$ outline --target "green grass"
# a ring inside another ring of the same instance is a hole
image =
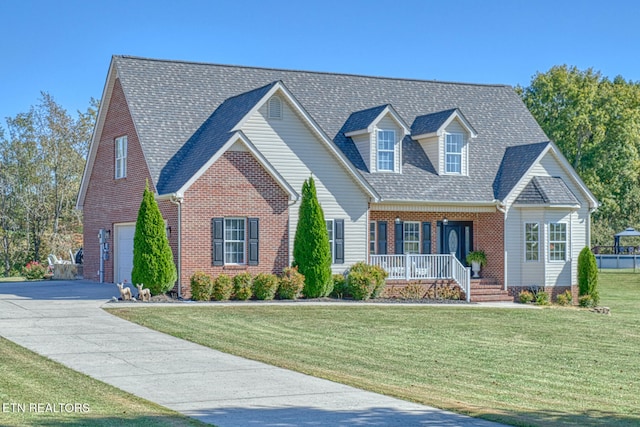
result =
[[[0,282],[19,282],[26,281],[26,279],[25,278],[21,276],[17,276],[7,277],[1,276],[0,278]]]
[[[0,337],[0,426],[57,426],[61,425],[94,426],[204,426],[204,424],[181,415],[175,412],[137,397],[72,370],[28,350]],[[37,406],[31,411],[31,404],[42,404],[39,414]],[[60,408],[59,403],[73,405],[64,407]],[[87,406],[75,407],[76,403]],[[48,410],[46,404],[51,404]]]
[[[302,305],[233,307],[150,307],[109,310],[114,314],[137,323],[226,352],[382,393],[446,409],[516,425],[598,425],[619,426],[640,424],[640,274],[606,272],[601,274],[601,304],[611,308],[612,316],[606,316],[575,308],[552,307],[539,310],[441,306],[434,307],[388,306],[306,306]]]

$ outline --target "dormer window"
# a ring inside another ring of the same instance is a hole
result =
[[[464,144],[464,135],[461,133],[446,133],[445,152],[445,173],[458,174],[462,174],[462,152]]]
[[[282,119],[282,102],[280,98],[274,95],[268,102],[268,115],[269,119]]]
[[[395,171],[395,131],[391,130],[378,130],[377,137],[377,169],[380,171]]]

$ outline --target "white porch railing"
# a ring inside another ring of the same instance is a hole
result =
[[[443,254],[407,254],[403,255],[370,255],[370,264],[382,267],[388,274],[387,279],[396,280],[436,280],[445,279],[454,280],[461,288],[465,293],[467,302],[470,301],[470,268],[465,266],[456,258],[454,254],[447,255]]]

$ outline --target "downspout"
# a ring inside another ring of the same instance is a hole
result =
[[[507,243],[506,239],[507,239],[506,229],[507,225],[507,213],[506,206],[501,200],[494,199],[493,201],[495,204],[497,210],[503,214],[503,242],[504,264],[504,281],[503,288],[506,292],[507,288],[507,277],[508,270],[507,272],[508,265],[507,258],[508,256],[506,248]]]
[[[171,203],[177,205],[178,212],[177,213],[177,227],[178,231],[177,242],[177,271],[178,299],[182,299],[181,282],[181,212],[182,204],[184,197],[180,195],[172,195],[170,199],[169,199]]]

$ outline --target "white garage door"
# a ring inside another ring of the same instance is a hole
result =
[[[115,272],[115,279],[116,283],[121,283],[126,280],[128,283],[132,283],[131,278],[131,274],[133,266],[133,243],[135,231],[135,224],[117,224],[114,226],[115,232],[115,246],[114,250]]]

